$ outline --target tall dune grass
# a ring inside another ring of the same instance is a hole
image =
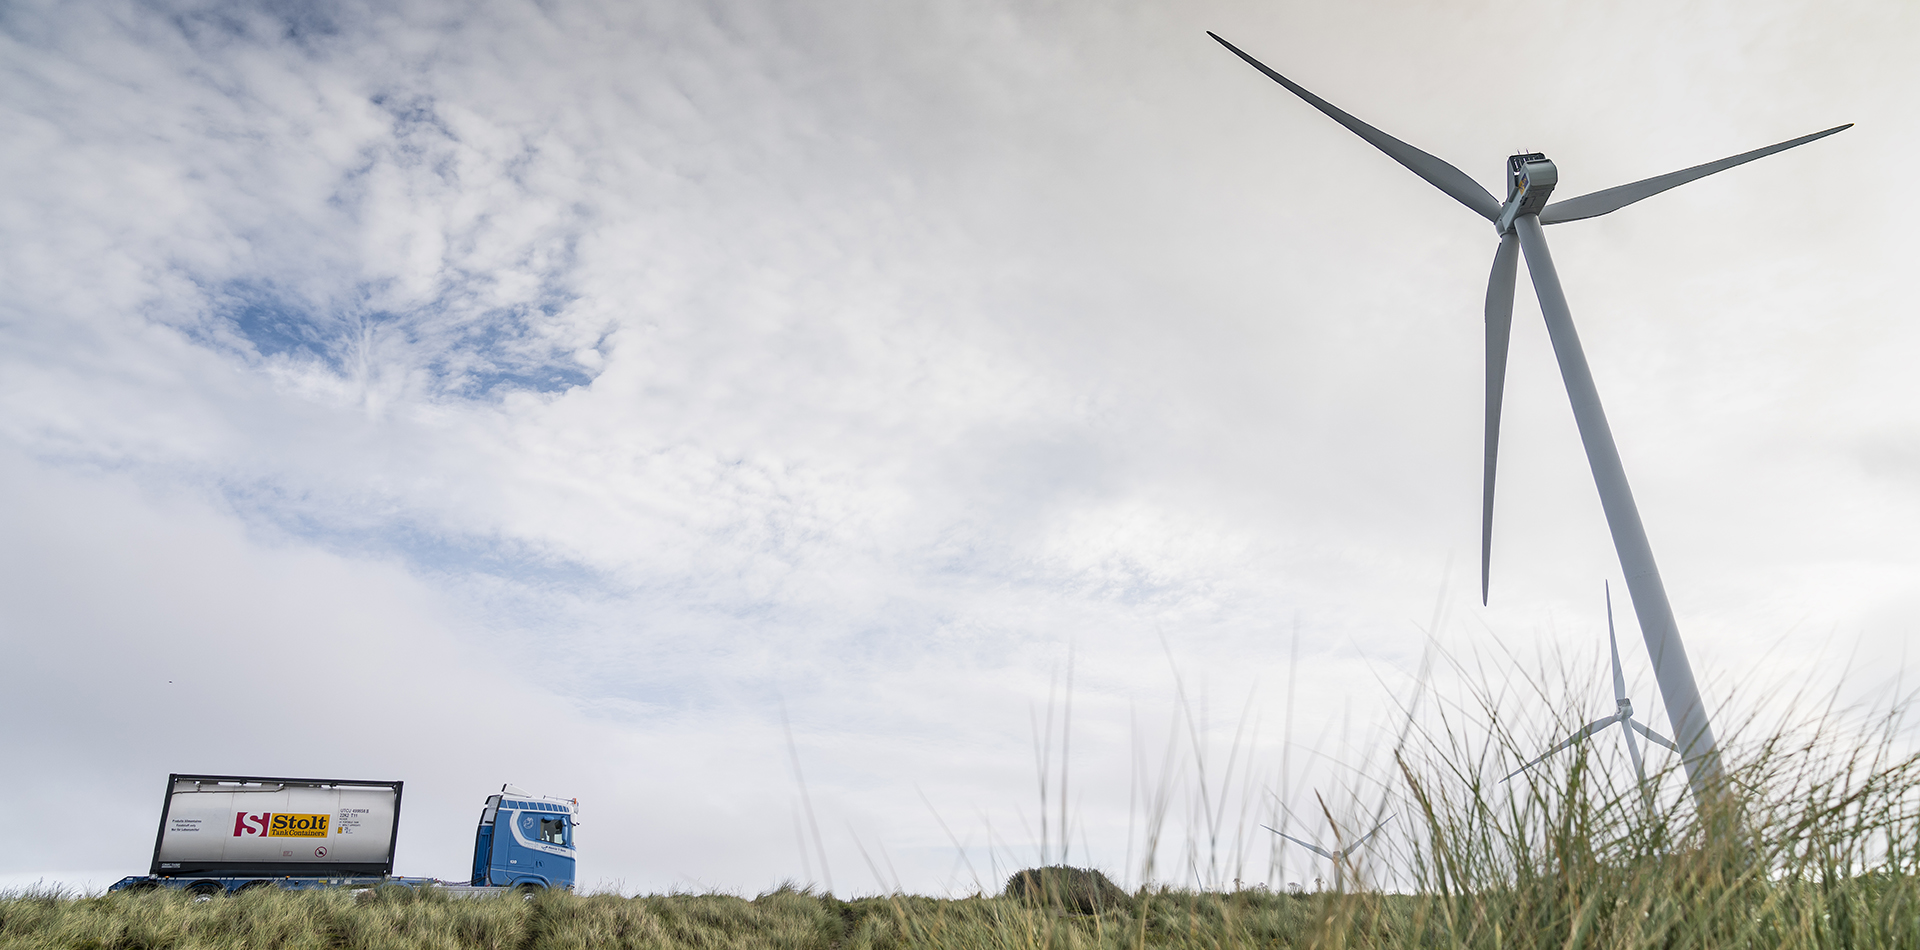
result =
[[[1741,948],[1920,948],[1920,757],[1907,749],[1904,709],[1853,723],[1829,709],[1812,720],[1756,731],[1750,723],[1730,729],[1721,751],[1727,775],[1717,789],[1695,800],[1674,762],[1642,786],[1628,770],[1603,770],[1593,754],[1599,737],[1576,746],[1559,760],[1507,783],[1488,781],[1510,761],[1525,761],[1540,745],[1498,730],[1443,729],[1422,747],[1398,757],[1404,790],[1419,818],[1410,857],[1416,884],[1413,925],[1423,945],[1448,947]],[[1493,736],[1475,749],[1459,737],[1476,734]]]

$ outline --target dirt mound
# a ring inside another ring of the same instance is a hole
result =
[[[1131,906],[1131,898],[1100,871],[1066,866],[1050,866],[1019,871],[1009,878],[1004,891],[1005,895],[1036,906],[1050,906],[1077,913],[1097,914],[1107,910],[1124,910]]]

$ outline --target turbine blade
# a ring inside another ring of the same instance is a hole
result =
[[[1623,672],[1618,650],[1611,607],[1610,583],[1605,586],[1608,625],[1613,677],[1617,703],[1624,702],[1626,697]]]
[[[1490,221],[1498,219],[1502,205],[1484,187],[1447,162],[1382,132],[1341,110],[1276,72],[1209,30],[1209,36],[1248,63],[1428,182]]]
[[[1504,379],[1509,348],[1518,258],[1518,238],[1512,231],[1501,236],[1489,280],[1485,308],[1485,414],[1482,536],[1482,583],[1483,607],[1487,604],[1489,591],[1491,536],[1501,410],[1503,401]]]
[[[1391,820],[1391,816],[1377,824],[1374,828],[1343,851],[1343,855],[1350,855],[1361,848]]]
[[[1592,722],[1578,730],[1569,737],[1506,776],[1502,781],[1507,781],[1556,753],[1584,739],[1617,721],[1619,717],[1615,716]]]
[[[1673,741],[1653,731],[1636,721],[1629,720],[1629,725],[1653,742],[1674,751],[1679,751],[1677,747]]]
[[[1590,723],[1577,732],[1560,746],[1563,748],[1592,735],[1600,731],[1619,720],[1617,716],[1611,716]]]
[[[1555,224],[1599,216],[1672,188],[1745,163],[1837,133],[1851,127],[1850,123],[1780,143],[1678,171],[1552,203],[1546,206],[1538,217],[1542,224]]]
[[[1333,858],[1334,855],[1316,845],[1275,829],[1262,823],[1261,827],[1304,847],[1324,857]]]
[[[1335,858],[1334,854],[1316,845],[1312,844],[1291,836],[1285,836],[1290,840],[1307,848],[1311,851],[1324,857],[1331,859]]]
[[[1640,784],[1644,787],[1646,779],[1642,757],[1632,729],[1632,721],[1628,720],[1622,726],[1631,758]]]
[[[1503,777],[1502,782],[1506,782],[1544,760],[1552,752],[1548,752],[1524,764],[1512,772]]]

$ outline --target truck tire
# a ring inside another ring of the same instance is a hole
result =
[[[513,892],[523,900],[530,902],[536,899],[545,889],[541,884],[528,882],[518,885]]]
[[[225,888],[217,882],[209,881],[202,881],[188,886],[185,890],[190,901],[197,903],[208,901],[225,893]]]

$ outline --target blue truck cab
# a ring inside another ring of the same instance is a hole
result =
[[[571,889],[575,879],[576,853],[574,837],[578,808],[577,800],[537,797],[509,784],[500,793],[489,797],[478,822],[470,887],[532,887]]]

